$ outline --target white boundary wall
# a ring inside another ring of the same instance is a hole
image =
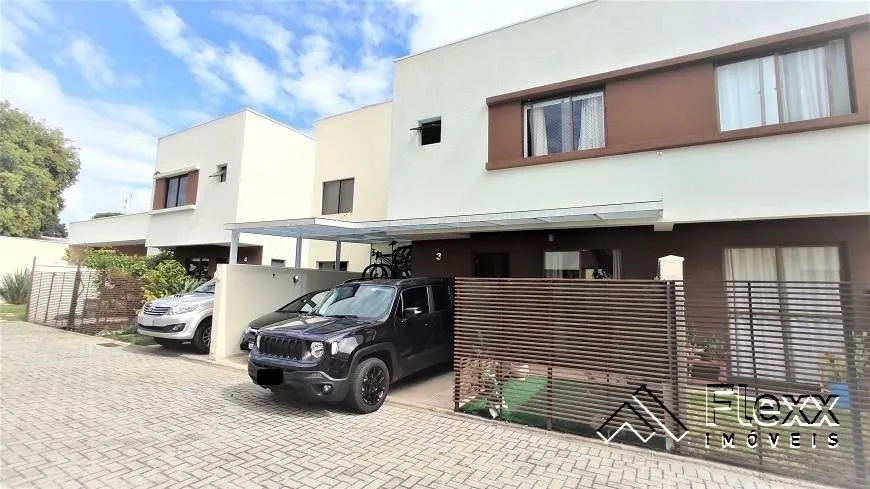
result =
[[[69,264],[64,260],[65,252],[68,246],[67,242],[63,241],[47,240],[0,236],[0,280],[7,273],[22,269],[31,269],[35,257],[37,265],[65,266]]]
[[[339,272],[264,266],[221,264],[217,269],[210,358],[214,360],[219,360],[242,353],[239,348],[239,340],[247,324],[255,318],[272,311],[300,296],[314,290],[327,289],[346,280],[359,277],[358,273]]]

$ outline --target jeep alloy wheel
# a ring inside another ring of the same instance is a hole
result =
[[[353,370],[351,374],[351,389],[347,398],[348,405],[354,410],[361,413],[368,413],[378,410],[383,403],[389,389],[389,372],[383,361],[377,358],[370,358],[359,363]]]

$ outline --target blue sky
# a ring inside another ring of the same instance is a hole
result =
[[[390,99],[394,59],[569,5],[578,0],[266,0],[165,2],[137,0],[70,1],[2,0],[2,42],[0,46],[0,98],[60,129],[78,146],[83,165],[77,184],[65,193],[67,205],[61,217],[65,222],[86,219],[99,210],[137,212],[147,210],[157,137],[249,106],[308,133],[319,118]]]

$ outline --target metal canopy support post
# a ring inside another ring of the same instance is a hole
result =
[[[340,271],[341,255],[341,243],[340,241],[336,241],[335,257],[334,268],[335,271]]]
[[[238,264],[238,256],[239,236],[240,232],[234,229],[231,233],[229,264]]]
[[[296,235],[295,242],[295,268],[301,268],[302,243],[302,238]]]

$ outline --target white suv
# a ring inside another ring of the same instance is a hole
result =
[[[190,293],[163,297],[146,303],[137,316],[137,329],[139,334],[150,336],[159,344],[168,347],[174,346],[186,341],[191,341],[196,351],[200,353],[208,353],[210,347],[215,281],[211,279]]]

